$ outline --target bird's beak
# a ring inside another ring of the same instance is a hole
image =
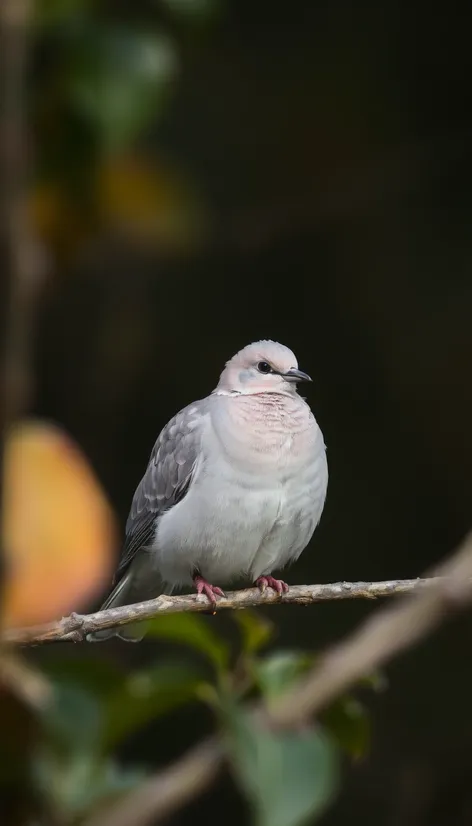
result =
[[[312,380],[310,376],[306,373],[298,369],[293,368],[282,374],[282,376],[286,381],[291,382],[311,382]]]

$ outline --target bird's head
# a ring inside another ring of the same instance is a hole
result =
[[[310,377],[298,368],[297,360],[294,354],[288,347],[274,341],[264,340],[246,346],[229,360],[221,374],[218,386],[214,392],[223,395],[252,395],[265,393],[292,394],[296,392],[296,383],[311,381]]]

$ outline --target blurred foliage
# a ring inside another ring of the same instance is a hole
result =
[[[88,133],[93,133],[95,142],[99,150],[106,154],[123,150],[139,133],[149,120],[150,114],[163,108],[170,85],[177,69],[175,49],[167,37],[122,26],[100,25],[89,21],[80,26],[75,25],[66,42],[67,48],[66,82],[67,100],[77,119]]]
[[[243,611],[238,611],[234,613],[234,620],[239,626],[242,639],[242,647],[244,652],[250,655],[256,652],[268,642],[274,633],[274,625],[268,618],[261,614],[248,609]]]
[[[60,662],[55,661],[48,674],[52,687],[52,700],[42,710],[40,717],[41,732],[33,762],[34,775],[48,808],[53,808],[65,822],[72,822],[75,816],[92,810],[96,803],[103,802],[133,786],[146,775],[143,768],[124,769],[116,763],[113,754],[115,747],[146,723],[196,697],[197,687],[202,678],[198,671],[176,664],[164,664],[126,674],[107,664],[85,659],[76,659],[72,668],[62,668]]]
[[[315,730],[306,730],[302,733],[285,732],[277,733],[257,728],[251,719],[243,710],[234,708],[229,718],[227,735],[236,777],[253,807],[255,826],[296,826],[321,814],[334,793],[337,783],[337,766],[336,753],[328,737]]]
[[[215,634],[203,617],[185,614],[166,615],[150,621],[147,625],[147,636],[157,637],[185,645],[190,645],[211,661],[220,673],[228,665],[229,657],[228,645]]]
[[[284,693],[316,660],[307,652],[280,651],[264,654],[260,651],[271,639],[268,622],[256,612],[233,615],[238,627],[243,630],[238,644],[232,647],[210,627],[209,618],[189,614],[164,616],[149,623],[149,633],[171,642],[177,642],[198,656],[193,665],[169,660],[130,671],[106,661],[81,655],[70,659],[55,658],[43,664],[42,678],[48,689],[28,711],[35,721],[27,746],[28,759],[16,766],[16,772],[27,772],[23,780],[32,788],[39,812],[50,812],[54,823],[72,824],[134,787],[147,776],[146,766],[122,766],[117,760],[117,748],[145,726],[185,705],[209,701],[227,748],[235,781],[251,805],[255,826],[296,826],[321,814],[335,793],[339,777],[339,753],[356,758],[365,753],[369,743],[368,717],[359,702],[351,697],[342,698],[329,707],[314,726],[307,722],[300,731],[272,732],[255,723],[246,701],[257,696],[269,704]],[[3,720],[3,746],[14,739],[18,719]],[[11,783],[11,764],[0,770],[1,783]],[[14,683],[3,684],[3,700],[14,692]],[[207,663],[214,665],[213,677],[209,678]],[[22,681],[29,666],[23,665]]]
[[[134,154],[133,147],[146,128],[157,123],[165,113],[179,74],[179,50],[175,31],[193,29],[197,23],[211,20],[218,7],[213,0],[179,0],[136,11],[129,20],[129,8],[120,9],[119,4],[81,0],[41,0],[36,7],[28,101],[36,148],[35,174],[29,198],[32,223],[57,266],[69,262],[85,243],[104,232],[116,230],[133,240],[161,249],[169,247],[183,249],[196,243],[205,230],[204,207],[189,180],[178,174],[169,159]]]
[[[370,725],[367,711],[358,699],[349,695],[335,701],[320,715],[319,720],[340,748],[352,757],[360,757],[366,753],[370,740]],[[266,657],[261,658],[252,664],[252,671],[256,683],[269,706],[294,684],[297,679],[302,677],[305,672],[316,664],[317,657],[311,653],[279,650]],[[372,682],[372,677],[366,681],[374,688],[379,687]]]

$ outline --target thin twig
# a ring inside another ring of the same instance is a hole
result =
[[[127,795],[102,812],[94,813],[82,826],[143,826],[165,818],[174,811],[180,808],[207,788],[216,778],[221,768],[224,755],[222,747],[216,738],[208,738],[190,750],[173,765],[145,781]]]
[[[73,614],[60,620],[39,626],[17,629],[11,629],[3,633],[3,641],[19,644],[35,644],[67,641],[72,642],[83,642],[88,634],[101,630],[123,626],[142,620],[148,620],[163,614],[186,612],[209,612],[209,604],[205,596],[187,595],[173,596],[161,595],[155,599],[131,605],[122,606],[86,615]],[[240,609],[265,605],[282,604],[310,605],[318,602],[351,599],[372,599],[409,594],[434,584],[434,579],[393,580],[378,582],[340,582],[329,584],[291,586],[288,592],[279,597],[270,587],[262,593],[257,588],[253,588],[229,592],[217,601],[216,610]]]
[[[254,724],[282,727],[294,725],[314,714],[367,673],[418,642],[449,616],[472,602],[472,535],[457,552],[437,572],[439,576],[420,580],[408,581],[408,587],[402,591],[386,590],[390,594],[418,592],[410,599],[404,599],[397,605],[379,610],[341,643],[333,647],[309,673],[270,710],[260,706],[254,710]],[[214,740],[207,740],[191,750],[163,772],[158,773],[100,815],[94,816],[85,826],[154,826],[211,785],[225,756],[223,747]],[[375,596],[375,583],[363,584],[369,593]],[[120,818],[120,811],[126,812],[126,817]],[[199,762],[200,754],[207,756]],[[381,587],[381,596],[387,595]],[[165,791],[169,782],[171,791]],[[322,588],[334,586],[315,586]]]
[[[42,710],[51,702],[52,694],[52,689],[46,677],[23,659],[17,656],[16,652],[8,651],[3,651],[0,660],[0,689],[9,690],[26,704],[37,710]]]

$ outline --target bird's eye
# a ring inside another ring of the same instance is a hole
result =
[[[272,368],[271,368],[270,364],[265,361],[262,361],[257,364],[257,368],[261,373],[266,374],[272,372]]]

